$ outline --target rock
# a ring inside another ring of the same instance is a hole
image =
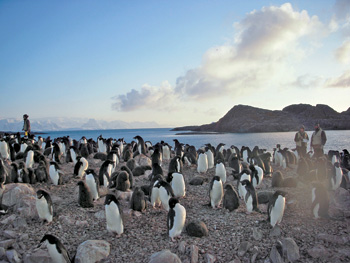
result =
[[[34,218],[38,217],[36,206],[36,197],[32,196],[24,196],[20,203],[19,202],[16,206],[15,204],[15,210],[23,217],[30,218]]]
[[[106,196],[109,192],[109,191],[108,187],[102,186],[100,186],[99,189],[99,193],[100,197],[102,197]]]
[[[16,215],[12,215],[8,217],[1,221],[0,223],[6,225],[10,223],[12,224],[15,219],[16,219]]]
[[[185,254],[186,250],[186,242],[185,241],[181,241],[179,244],[179,245],[178,249],[181,254]]]
[[[2,247],[0,247],[0,259],[4,258],[6,255],[6,250]]]
[[[75,260],[76,263],[91,263],[98,262],[108,257],[110,253],[110,245],[107,241],[99,240],[87,240],[79,245],[77,251],[76,255]]]
[[[325,247],[321,245],[318,245],[306,251],[308,252],[308,253],[311,257],[317,259],[315,258],[320,258],[325,259],[329,254],[329,253]]]
[[[27,184],[17,183],[13,183],[11,184],[6,184],[4,194],[3,192],[2,204],[8,206],[14,206],[20,203],[23,198],[27,196],[34,196],[34,198],[36,194],[34,190],[31,186]]]
[[[339,187],[334,193],[333,199],[331,202],[330,207],[334,206],[335,207],[342,210],[346,210],[349,211],[350,209],[350,192],[347,190],[343,188]]]
[[[190,249],[191,261],[189,262],[193,263],[197,263],[198,261],[199,254],[199,250],[197,246],[195,245],[191,245]]]
[[[284,263],[283,256],[282,244],[279,241],[277,244],[272,247],[270,254],[270,259],[272,263]]]
[[[274,192],[266,191],[262,191],[257,193],[258,201],[259,206],[261,204],[268,204],[270,199],[273,195]]]
[[[236,257],[235,259],[229,262],[230,263],[241,263],[241,260],[240,259]]]
[[[28,225],[26,220],[25,218],[21,218],[19,217],[15,219],[12,224],[13,224],[14,228],[18,229],[19,228],[27,228]]]
[[[39,249],[38,249],[33,252],[34,253],[28,254],[26,254],[23,259],[23,263],[48,263],[52,262],[52,260],[47,250]]]
[[[238,254],[240,257],[244,256],[247,251],[253,246],[250,242],[246,241],[245,241],[241,243],[238,249]]]
[[[152,166],[152,162],[151,159],[143,154],[140,154],[138,155],[134,158],[137,164],[137,165],[142,166],[148,166],[146,165]]]
[[[193,221],[188,224],[187,223],[186,230],[187,234],[191,236],[198,237],[208,236],[208,230],[204,222],[202,221]]]
[[[16,239],[18,235],[18,233],[14,231],[10,230],[6,230],[3,232],[3,236],[6,238],[12,239]]]
[[[12,246],[15,242],[17,240],[13,239],[10,239],[6,240],[0,241],[0,247],[4,248],[6,250],[12,247]]]
[[[270,233],[270,237],[277,237],[281,235],[281,228],[277,225],[276,225],[271,229]]]
[[[118,200],[121,200],[130,201],[131,197],[133,192],[132,191],[128,191],[124,192],[122,191],[116,190],[116,196]]]
[[[106,218],[105,213],[105,212],[106,211],[102,210],[98,212],[97,212],[94,214],[95,218],[102,220],[104,220]]]
[[[252,250],[252,254],[253,254],[251,258],[251,263],[254,263],[255,262],[257,257],[259,253],[259,251],[258,247],[254,246]]]
[[[212,263],[216,262],[216,260],[215,256],[208,253],[206,253],[205,258],[207,263]]]
[[[340,236],[323,233],[321,233],[317,235],[318,239],[335,244],[344,245],[350,241],[350,237],[346,236]]]
[[[19,255],[16,250],[12,249],[7,251],[6,250],[6,255],[9,262],[12,263],[17,263],[21,262],[21,258],[20,260]]]
[[[260,241],[261,240],[263,235],[261,231],[260,230],[259,231],[257,227],[253,227],[253,237],[256,241]]]
[[[283,238],[282,240],[283,254],[288,260],[288,261],[292,262],[298,260],[300,257],[299,248],[293,238]]]
[[[107,155],[108,154],[99,152],[95,154],[94,154],[93,158],[96,159],[102,160],[103,161],[107,160]]]
[[[75,222],[75,225],[79,227],[84,227],[89,225],[88,221],[84,220],[81,221],[79,220]]]
[[[204,178],[201,176],[197,176],[193,178],[189,183],[191,185],[202,185],[204,182]]]
[[[62,221],[62,224],[67,225],[74,225],[75,223],[72,217],[63,215],[60,215],[58,218],[61,223]]]
[[[181,263],[181,261],[179,257],[175,254],[170,251],[171,250],[166,249],[159,252],[157,252],[151,255],[151,257],[149,263]]]

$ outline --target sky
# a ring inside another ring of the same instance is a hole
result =
[[[0,118],[20,118],[26,112],[32,119],[58,117],[93,118],[106,121],[119,120],[130,122],[139,121],[154,121],[165,127],[206,124],[216,121],[226,114],[234,105],[242,104],[272,110],[280,110],[291,104],[327,104],[340,113],[350,108],[350,0],[284,1],[271,0],[239,1],[226,0],[208,1],[179,0],[175,1],[46,1],[16,1],[0,0]]]

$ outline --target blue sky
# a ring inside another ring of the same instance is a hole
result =
[[[326,1],[239,1],[160,1],[0,1],[0,118],[20,117],[27,112],[31,118],[76,117],[130,121],[154,121],[164,126],[174,126],[209,123],[217,120],[236,104],[244,104],[269,109],[281,109],[287,105],[300,103],[317,104],[327,104],[340,112],[350,108],[350,0]]]

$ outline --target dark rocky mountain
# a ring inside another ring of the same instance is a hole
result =
[[[294,131],[298,130],[300,125],[303,124],[307,130],[313,130],[316,122],[320,123],[321,127],[326,130],[346,130],[350,129],[350,108],[346,111],[339,113],[327,105],[319,104],[315,106],[307,104],[295,104],[286,107],[282,110],[268,110],[245,105],[236,105],[224,116],[216,122],[209,124],[198,126],[192,126],[180,127],[173,129],[176,131],[212,132],[236,132],[240,133],[255,132],[279,132]]]

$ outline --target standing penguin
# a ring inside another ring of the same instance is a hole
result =
[[[150,187],[150,194],[149,194],[152,207],[154,208],[161,205],[161,201],[159,195],[159,188],[155,186],[159,183],[157,182],[159,182],[163,180],[163,176],[161,174],[157,174],[153,176],[152,175],[151,183],[149,189]]]
[[[335,162],[334,165],[335,174],[331,177],[331,184],[332,190],[335,190],[339,188],[342,181],[343,175],[342,169],[341,168],[339,162]]]
[[[324,185],[320,183],[314,183],[312,189],[312,203],[311,207],[312,213],[315,219],[317,219],[321,217],[326,218],[330,217],[329,216],[328,212],[329,206],[329,196],[327,191]]]
[[[30,146],[28,146],[26,150],[26,159],[25,157],[26,168],[33,168],[34,162],[34,152],[32,147]]]
[[[232,211],[238,208],[239,206],[239,198],[238,194],[231,184],[226,184],[225,189],[225,191],[223,199],[223,207],[229,210],[230,211]]]
[[[268,207],[268,218],[272,227],[273,227],[281,222],[284,213],[285,205],[285,197],[286,193],[278,190],[278,191],[275,192],[269,202]]]
[[[74,146],[70,146],[69,149],[71,160],[75,166],[77,162],[77,156],[79,155],[78,153],[78,149]]]
[[[211,148],[207,146],[205,149],[206,149],[206,150],[205,154],[207,155],[208,165],[208,169],[210,169],[214,167],[214,155],[211,149],[209,149]]]
[[[42,190],[39,190],[35,193],[37,193],[36,202],[36,208],[40,219],[41,219],[48,222],[46,223],[51,223],[53,218],[53,208],[52,201],[50,196],[46,191]]]
[[[113,161],[109,160],[105,160],[107,161],[104,161],[100,168],[99,173],[99,178],[101,187],[102,186],[108,187],[109,186],[109,182],[111,177],[114,164]]]
[[[139,153],[140,154],[144,154],[145,156],[147,152],[145,143],[142,137],[140,136],[135,136],[134,139],[136,140],[137,144],[137,149]]]
[[[172,188],[170,184],[165,181],[161,180],[154,186],[154,187],[158,188],[159,194],[159,198],[162,204],[163,208],[167,211],[169,211],[169,199],[172,197],[174,197],[174,193]]]
[[[0,157],[5,160],[9,159],[10,155],[8,154],[10,153],[7,141],[1,138],[0,141]]]
[[[53,161],[50,162],[49,173],[52,184],[56,185],[60,185],[63,184],[63,179],[61,173],[61,172],[57,163]]]
[[[204,153],[200,153],[198,158],[197,165],[197,172],[200,173],[206,173],[208,169],[208,159],[206,154]]]
[[[168,174],[176,172],[177,173],[182,173],[183,165],[182,161],[180,156],[174,156],[176,157],[172,158],[169,164]]]
[[[251,174],[250,170],[244,169],[239,176],[238,184],[237,189],[238,187],[238,193],[240,198],[243,199],[245,198],[246,194],[246,189],[244,185],[241,183],[245,180],[251,181],[251,177],[250,172]]]
[[[47,166],[45,162],[46,161],[41,160],[40,159],[39,164],[35,170],[35,172],[36,178],[39,183],[43,182],[47,182],[49,175],[49,173],[47,171]]]
[[[50,256],[53,263],[68,263],[72,262],[69,256],[68,252],[64,246],[57,237],[54,236],[49,234],[47,234],[41,239],[40,243],[45,244],[48,250]]]
[[[163,143],[162,145],[163,159],[165,160],[169,160],[171,157],[171,151],[170,147],[167,143]]]
[[[82,178],[85,174],[85,172],[88,168],[88,162],[86,158],[82,157],[77,157],[77,161],[74,168],[74,175],[79,178]]]
[[[229,167],[233,168],[233,176],[236,178],[242,171],[242,166],[241,162],[239,158],[235,152],[234,152],[229,156],[228,161],[228,163]]]
[[[226,183],[226,169],[224,164],[222,160],[220,160],[222,159],[218,160],[217,165],[216,163],[215,175],[220,177],[223,184]]]
[[[169,237],[170,237],[173,242],[174,238],[180,235],[184,226],[186,218],[186,209],[179,203],[178,199],[174,198],[170,198],[169,203],[169,207],[170,207],[167,218],[167,222]]]
[[[138,187],[135,187],[135,188],[132,195],[130,202],[130,207],[132,210],[139,211],[141,212],[145,210],[146,206],[145,195],[143,191]]]
[[[79,181],[77,185],[79,186],[79,193],[78,202],[81,207],[86,208],[94,207],[92,195],[89,189],[84,181]]]
[[[249,168],[251,171],[251,180],[255,189],[257,187],[262,183],[264,173],[262,168],[256,165],[250,165]]]
[[[8,176],[8,173],[5,167],[4,163],[2,159],[0,159],[0,188],[3,189]]]
[[[123,165],[120,169],[122,171],[124,171],[128,173],[129,177],[130,187],[128,188],[132,189],[133,187],[134,182],[133,173],[127,166]]]
[[[211,181],[210,184],[209,192],[210,200],[210,204],[214,209],[219,207],[220,204],[223,198],[223,187],[221,179],[219,176],[214,176]]]
[[[247,212],[250,213],[254,210],[255,211],[260,212],[260,211],[257,206],[258,206],[258,202],[256,192],[252,184],[249,180],[244,180],[241,182],[244,187],[245,187],[246,191],[246,193],[244,197],[245,205],[246,203]]]
[[[174,196],[177,197],[184,197],[186,192],[185,189],[185,183],[183,175],[181,173],[173,172],[175,173],[170,173],[169,172],[167,180],[169,184],[170,183],[172,188],[174,192]]]
[[[120,171],[116,179],[116,189],[120,191],[128,191],[130,189],[130,185],[129,176],[127,172],[123,171]]]
[[[86,171],[86,175],[85,180],[86,184],[90,191],[92,195],[93,200],[95,201],[99,199],[99,181],[98,177],[93,169],[89,169],[87,170]]]
[[[124,230],[122,211],[120,208],[119,203],[115,195],[111,194],[108,194],[105,199],[105,209],[107,225],[107,231],[114,233],[116,233],[118,236],[122,234]]]

